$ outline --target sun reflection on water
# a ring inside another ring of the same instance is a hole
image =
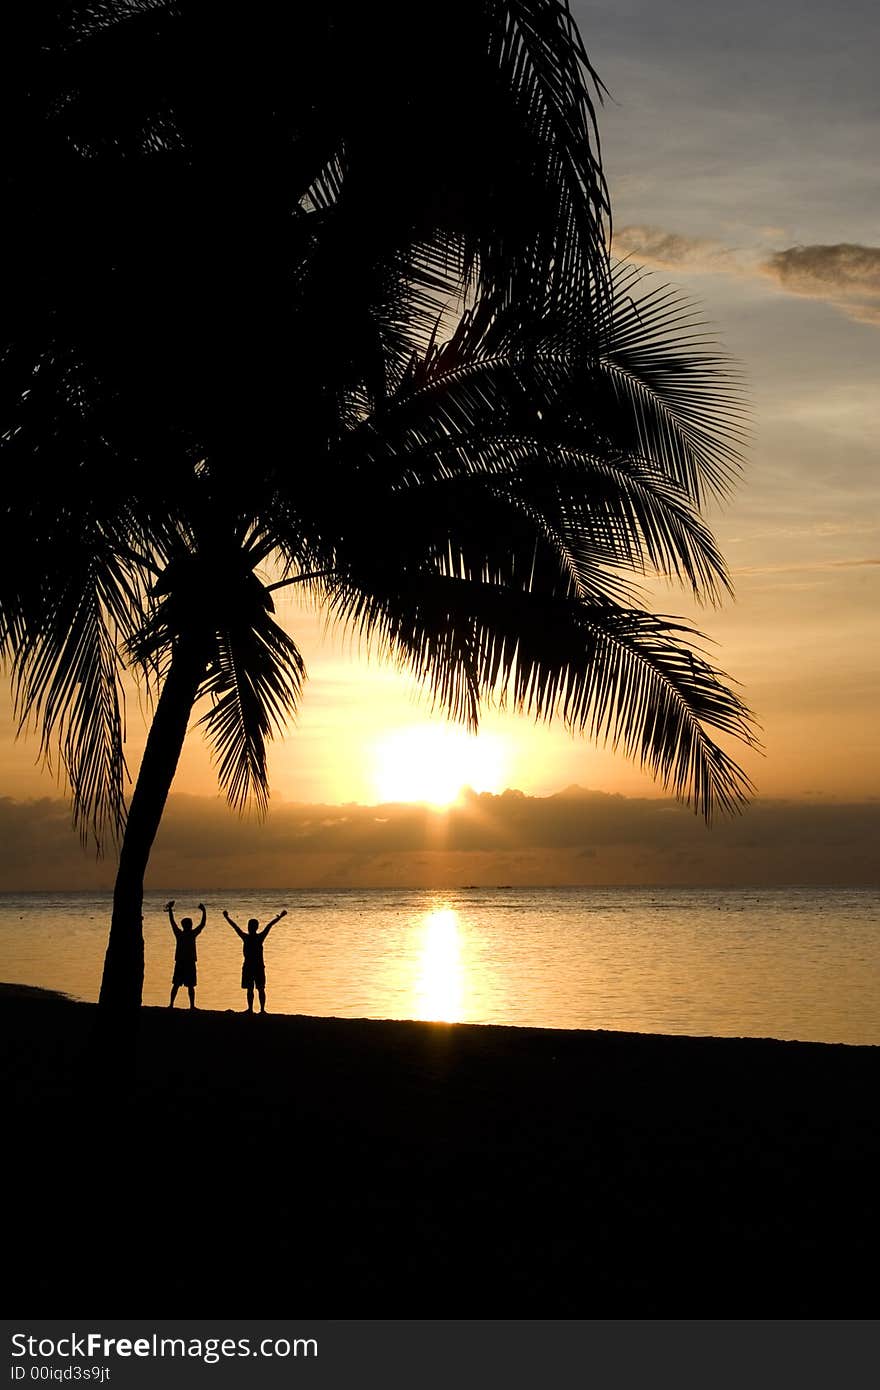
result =
[[[418,961],[418,972],[415,984],[415,1017],[426,1020],[450,1022],[462,1021],[464,1014],[464,974],[458,913],[452,908],[445,907],[431,911],[421,923],[422,937]]]

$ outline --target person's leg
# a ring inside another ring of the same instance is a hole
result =
[[[188,991],[190,1007],[191,1009],[195,1009],[195,988],[192,986],[188,986]]]
[[[258,992],[260,1004],[260,1012],[265,1012],[266,995],[264,987],[258,987]]]
[[[253,1002],[254,992],[252,986],[247,986],[247,1011],[251,1014],[253,1011]]]
[[[168,1007],[173,1009],[175,999],[178,991],[179,985],[173,984],[171,992],[170,999]]]

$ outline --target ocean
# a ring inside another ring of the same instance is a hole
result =
[[[797,887],[774,889],[496,889],[444,891],[382,890],[212,892],[208,887],[150,892],[143,907],[146,950],[145,1004],[167,1004],[175,945],[162,905],[173,896],[177,918],[197,915],[196,902],[206,902],[209,922],[198,940],[198,1006],[217,1010],[242,1009],[241,943],[220,915],[224,907],[243,929],[252,915],[264,923],[283,906],[289,910],[265,943],[269,1012],[372,1018],[407,1018],[573,1029],[604,1029],[673,1034],[764,1037],[880,1045],[880,890]],[[85,1001],[97,998],[110,911],[107,895],[0,894],[0,980],[57,989]],[[180,991],[176,1007],[186,1007],[186,990]]]

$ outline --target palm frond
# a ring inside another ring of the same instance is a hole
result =
[[[491,30],[490,52],[508,88],[521,124],[517,134],[521,147],[533,155],[532,175],[542,186],[533,214],[531,264],[509,277],[511,299],[523,305],[540,303],[542,312],[568,311],[572,328],[595,329],[597,308],[606,300],[608,267],[604,221],[610,214],[607,188],[601,166],[595,107],[588,83],[601,96],[603,89],[586,53],[567,4],[556,0],[499,0]],[[510,253],[501,234],[494,245],[484,250],[481,271],[489,287],[505,282],[496,259]]]
[[[13,692],[20,732],[33,725],[40,729],[40,755],[53,767],[55,750],[72,794],[74,820],[84,841],[91,831],[100,850],[107,834],[118,836],[125,821],[124,786],[127,775],[123,749],[125,738],[124,705],[120,682],[124,666],[120,651],[138,623],[143,596],[142,578],[127,560],[119,556],[110,538],[96,529],[72,537],[55,534],[51,579],[44,574],[20,586],[7,652],[13,678]]]
[[[622,450],[649,458],[699,506],[708,492],[725,497],[740,472],[748,433],[748,413],[744,405],[741,371],[705,332],[705,324],[686,297],[664,285],[638,296],[644,275],[638,268],[623,266],[615,272],[613,308],[598,365],[595,422]]]
[[[440,709],[475,728],[486,698],[509,699],[517,710],[545,720],[559,714],[572,729],[609,742],[648,769],[661,783],[710,821],[715,810],[734,811],[745,801],[750,785],[747,777],[710,734],[710,729],[757,746],[752,716],[718,670],[684,642],[700,636],[680,621],[606,603],[592,604],[462,579],[426,577],[411,580],[405,589],[379,591],[375,579],[366,590],[351,582],[340,584],[331,598],[336,616],[426,683]]]
[[[714,599],[730,586],[722,557],[678,475],[691,476],[687,457],[678,470],[668,462],[682,462],[672,443],[656,457],[641,456],[638,422],[629,407],[608,409],[607,391],[591,371],[584,377],[579,356],[570,361],[549,336],[532,349],[497,317],[487,334],[469,311],[446,343],[434,343],[423,357],[414,357],[396,395],[340,440],[338,461],[345,482],[339,487],[335,470],[326,473],[328,524],[343,545],[347,530],[382,548],[402,547],[407,564],[442,543],[463,560],[456,570],[476,576],[492,567],[506,540],[512,556],[524,541],[528,550],[544,535],[562,557],[582,598],[610,596],[614,567],[644,575],[648,570],[686,582],[696,596]],[[513,512],[531,517],[533,526],[524,530]],[[374,512],[376,520],[366,529],[361,520]]]
[[[558,555],[564,571],[570,575],[573,591],[582,601],[624,597],[627,585],[617,579],[619,571],[645,577],[648,573],[687,584],[696,599],[715,601],[731,587],[725,564],[710,531],[686,497],[655,471],[629,458],[602,457],[538,442],[521,444],[517,467],[494,477],[493,491],[504,507],[523,512]]]
[[[260,815],[266,812],[269,794],[265,743],[276,733],[282,733],[298,710],[305,674],[303,658],[291,638],[278,626],[264,608],[252,622],[223,629],[216,634],[215,658],[202,692],[211,696],[213,706],[200,721],[215,757],[219,781],[231,805],[240,811],[252,797]]]

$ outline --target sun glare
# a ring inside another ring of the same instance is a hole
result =
[[[454,803],[465,786],[478,791],[498,792],[502,790],[507,763],[504,740],[492,735],[473,736],[454,728],[428,724],[395,729],[380,738],[374,746],[373,782],[377,798],[384,802],[423,802],[439,808]]]
[[[418,975],[415,991],[415,1017],[433,1021],[456,1022],[461,1020],[463,1012],[464,983],[458,913],[452,908],[439,908],[429,913],[423,923]]]

